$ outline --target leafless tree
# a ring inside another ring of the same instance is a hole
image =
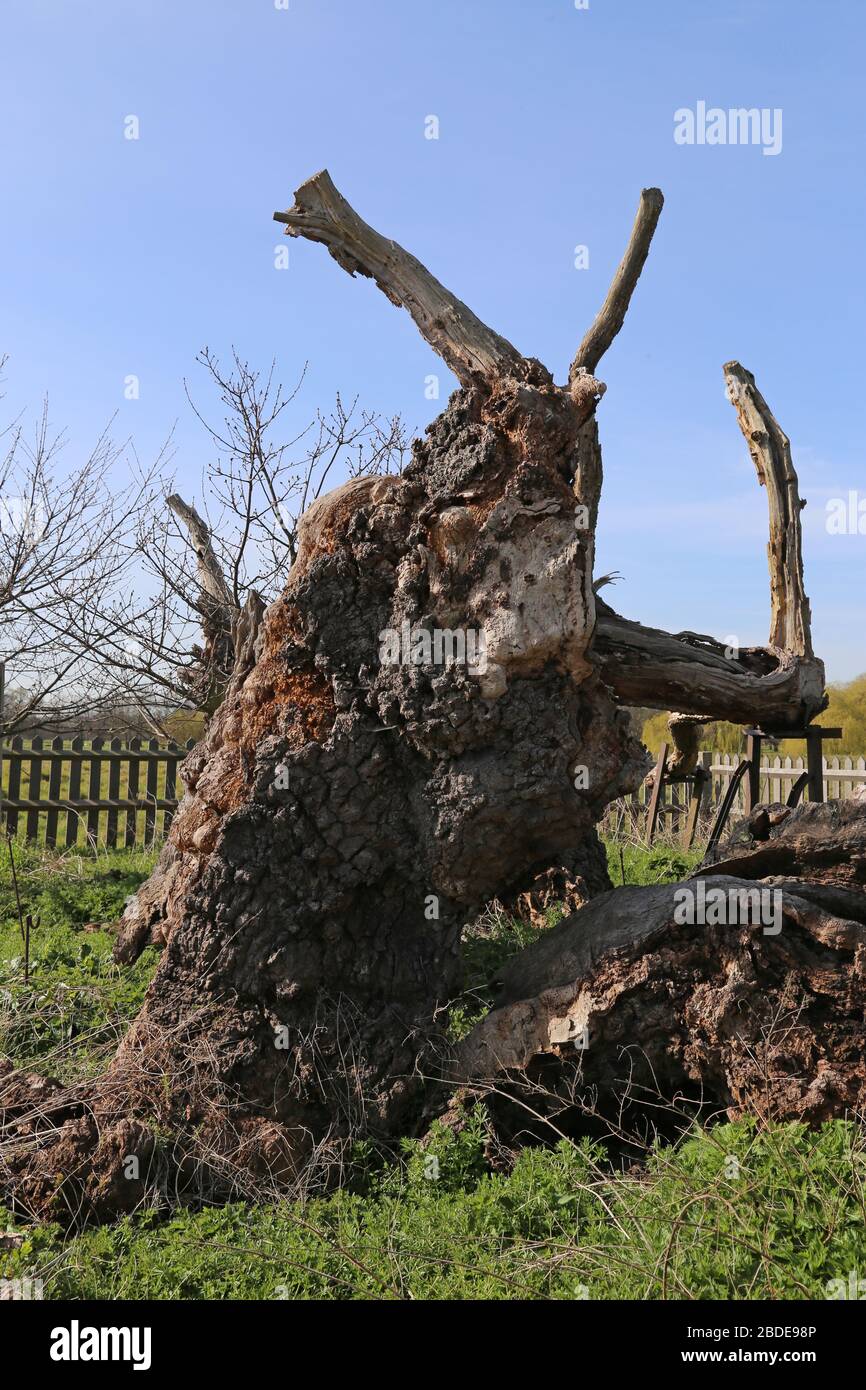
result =
[[[385,419],[337,396],[332,412],[317,415],[289,439],[279,435],[285,412],[298,396],[305,372],[289,392],[276,380],[274,364],[262,374],[234,352],[227,370],[207,347],[198,356],[223,418],[215,425],[187,385],[187,396],[215,451],[203,469],[199,502],[183,500],[171,479],[152,490],[147,506],[138,511],[124,582],[111,585],[101,594],[96,621],[78,604],[69,605],[66,616],[68,637],[87,659],[92,687],[119,707],[136,711],[154,733],[165,734],[167,714],[178,709],[210,715],[219,703],[233,663],[236,628],[245,604],[266,605],[280,590],[297,553],[298,522],[303,511],[331,483],[370,473],[401,472],[409,445],[401,418]]]
[[[3,451],[0,461],[0,659],[7,664],[7,686],[3,733],[22,732],[36,725],[47,728],[95,709],[107,692],[95,690],[84,677],[82,638],[95,631],[100,601],[121,582],[130,557],[128,538],[135,530],[161,460],[145,475],[127,446],[116,446],[106,428],[83,463],[67,469],[60,458],[67,442],[63,433],[52,433],[46,401],[30,437],[20,416],[0,433]],[[80,631],[75,641],[70,640],[67,617],[72,610],[78,615]],[[113,486],[122,466],[125,486]]]
[[[330,414],[318,413],[295,435],[280,437],[286,410],[296,399],[306,373],[288,393],[276,379],[274,365],[263,375],[233,352],[228,369],[206,348],[198,357],[223,417],[214,425],[187,387],[187,397],[214,450],[201,476],[200,500],[184,501],[169,470],[171,439],[148,469],[142,468],[130,443],[118,446],[105,431],[84,463],[70,470],[63,467],[64,434],[52,434],[45,404],[31,440],[19,418],[0,435],[4,450],[0,464],[0,659],[7,663],[6,733],[66,727],[99,718],[102,732],[172,732],[169,717],[178,710],[209,716],[219,703],[233,663],[236,629],[245,603],[261,606],[276,596],[297,553],[298,523],[303,510],[331,484],[368,473],[401,472],[409,444],[400,418],[386,419],[337,398]]]

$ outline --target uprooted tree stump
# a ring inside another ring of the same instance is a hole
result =
[[[727,844],[686,883],[615,889],[564,920],[504,967],[497,1004],[461,1046],[451,1074],[455,1082],[471,1082],[508,1135],[579,1129],[589,1120],[611,1135],[629,1139],[647,1118],[663,1129],[667,1106],[678,1124],[687,1113],[817,1122],[837,1115],[864,1113],[866,1091],[866,806],[850,801],[762,808],[735,830]]]
[[[521,893],[549,868],[580,878],[595,892],[610,887],[595,825],[609,801],[637,788],[649,761],[620,705],[637,704],[789,728],[810,720],[824,705],[823,667],[812,655],[800,549],[800,503],[788,443],[746,371],[728,363],[727,382],[770,504],[772,621],[770,645],[738,653],[695,633],[668,634],[618,617],[593,591],[594,536],[602,481],[601,449],[593,411],[604,389],[593,373],[621,325],[661,211],[661,193],[645,190],[624,260],[563,384],[483,324],[412,256],[365,225],[322,172],[299,188],[292,210],[278,215],[290,234],[322,242],[345,270],[371,276],[395,304],[404,306],[462,383],[400,477],[357,479],[314,503],[302,521],[299,553],[281,597],[264,615],[253,600],[233,623],[234,670],[223,702],[182,771],[187,790],[155,873],[125,914],[116,957],[129,961],[151,940],[166,946],[144,1005],[102,1079],[70,1090],[11,1072],[5,1079],[4,1186],[21,1209],[69,1220],[131,1209],[155,1186],[222,1197],[263,1179],[285,1186],[339,1163],[348,1140],[362,1133],[392,1138],[419,1123],[428,1077],[443,1073],[443,1010],[458,986],[460,928],[490,897]],[[586,909],[602,935],[636,898],[629,893]],[[687,939],[670,947],[668,971],[686,970]],[[484,636],[471,661],[459,657],[475,633]]]

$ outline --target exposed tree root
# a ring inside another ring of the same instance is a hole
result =
[[[601,895],[506,965],[497,1008],[480,1023],[462,1046],[452,1074],[456,1082],[492,1083],[499,1094],[542,1078],[554,1111],[572,1110],[572,1124],[591,1114],[621,1123],[623,1110],[655,1105],[659,1096],[687,1096],[733,1118],[743,1114],[813,1123],[866,1108],[866,810],[857,802],[809,804],[793,812],[770,808],[752,819],[760,841],[744,823],[712,864],[683,884],[620,889]],[[509,1125],[526,1124],[520,1108],[511,1107]]]

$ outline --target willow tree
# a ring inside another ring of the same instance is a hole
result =
[[[298,553],[281,596],[264,614],[250,603],[233,632],[235,667],[222,705],[183,770],[186,793],[155,873],[127,910],[116,954],[129,961],[150,939],[165,947],[143,1007],[102,1079],[71,1091],[12,1072],[6,1079],[7,1179],[16,1201],[38,1213],[104,1215],[136,1205],[157,1175],[210,1194],[237,1191],[264,1174],[279,1184],[339,1162],[347,1140],[361,1133],[394,1137],[417,1124],[428,1078],[443,1072],[444,1007],[459,987],[460,929],[489,898],[523,888],[541,867],[568,864],[596,891],[610,887],[595,824],[610,801],[637,788],[648,766],[624,706],[636,704],[781,728],[800,726],[824,706],[823,668],[812,652],[800,549],[800,502],[788,442],[747,372],[733,362],[725,368],[730,393],[769,501],[772,622],[768,646],[732,652],[699,633],[670,634],[617,616],[593,591],[594,538],[602,485],[602,456],[594,413],[605,389],[596,372],[622,324],[663,206],[659,190],[644,190],[624,259],[563,383],[478,318],[408,252],[365,224],[322,171],[301,186],[290,209],[275,215],[291,236],[322,243],[343,270],[371,277],[453,371],[461,384],[399,477],[358,478],[313,503],[302,520]],[[484,636],[474,661],[437,656],[436,636]]]

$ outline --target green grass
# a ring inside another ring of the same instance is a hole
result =
[[[497,908],[490,909],[463,935],[463,992],[451,1005],[449,1017],[449,1037],[459,1043],[495,1002],[491,983],[506,960],[529,945],[546,929],[556,924],[564,914],[562,906],[556,905],[547,910],[544,928],[537,928],[512,918]],[[605,842],[610,879],[615,886],[676,882],[688,876],[701,860],[701,851],[687,852],[657,844],[650,848],[630,843],[622,844],[609,840]]]
[[[524,1151],[507,1175],[485,1171],[482,1121],[473,1117],[461,1135],[439,1127],[427,1151],[408,1143],[403,1159],[368,1182],[366,1192],[343,1191],[305,1204],[246,1205],[182,1212],[165,1221],[146,1214],[64,1240],[54,1227],[29,1231],[21,1247],[0,1256],[0,1274],[43,1278],[45,1297],[84,1299],[643,1299],[825,1298],[832,1280],[866,1273],[863,1188],[866,1163],[859,1127],[835,1121],[814,1134],[795,1124],[758,1132],[752,1124],[723,1125],[652,1152],[639,1175],[610,1172],[600,1148],[587,1142]]]
[[[607,839],[605,843],[609,875],[614,886],[631,885],[642,885],[678,881],[689,876],[699,864],[703,856],[703,848],[689,851],[657,843],[650,848],[631,842],[623,842]]]
[[[466,1117],[462,1128],[436,1126],[426,1145],[405,1141],[401,1156],[385,1161],[366,1144],[357,1145],[348,1186],[305,1203],[235,1204],[215,1209],[177,1210],[167,1217],[144,1212],[111,1225],[66,1237],[55,1226],[25,1227],[0,1214],[11,1235],[0,1245],[0,1278],[42,1278],[46,1297],[84,1299],[534,1299],[825,1298],[833,1280],[866,1277],[866,1158],[863,1127],[839,1120],[811,1133],[798,1124],[760,1128],[749,1121],[691,1130],[676,1144],[659,1144],[626,1173],[615,1169],[602,1147],[588,1141],[524,1150],[512,1164],[490,1163],[491,1147],[480,1108]],[[17,851],[24,907],[41,918],[33,940],[30,985],[24,985],[21,941],[6,857],[0,871],[0,1047],[17,1061],[70,1079],[99,1069],[141,999],[157,959],[150,950],[131,971],[110,962],[111,934],[80,931],[85,922],[113,920],[152,864],[153,853],[75,852],[51,857],[33,848]],[[491,1003],[490,983],[504,960],[538,933],[500,914],[490,914],[466,936],[465,992],[452,1008],[452,1032],[460,1037]],[[624,849],[626,882],[658,882],[683,876],[698,858],[658,846],[651,850]],[[620,881],[619,848],[608,845],[612,877]]]
[[[24,950],[10,865],[8,844],[0,840],[0,1051],[19,1065],[45,1070],[67,1082],[96,1071],[139,1006],[156,963],[156,953],[148,949],[132,968],[120,968],[110,959],[114,936],[106,930],[82,931],[85,924],[115,922],[122,914],[126,900],[149,874],[155,858],[155,851],[67,851],[53,856],[34,846],[15,845],[14,852],[22,909],[35,920],[30,943],[30,981],[25,983]]]

